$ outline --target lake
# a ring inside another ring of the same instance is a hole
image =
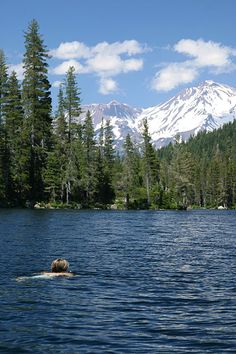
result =
[[[124,353],[236,353],[236,211],[89,211],[67,210],[0,210],[0,240],[1,244],[0,267],[0,353]],[[72,278],[41,279],[32,277],[34,273],[50,269],[51,261],[59,257],[66,258],[70,263],[70,269],[79,275]],[[20,281],[16,281],[19,276],[27,277]]]

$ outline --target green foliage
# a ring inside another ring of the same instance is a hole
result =
[[[216,208],[221,205],[227,208],[236,208],[236,121],[225,125],[221,128],[210,133],[202,132],[185,143],[181,143],[178,134],[174,143],[157,151],[152,143],[147,120],[143,121],[142,143],[138,147],[132,140],[130,134],[126,137],[121,156],[116,153],[111,123],[102,121],[98,138],[95,134],[91,113],[87,112],[85,120],[80,122],[81,107],[80,92],[74,67],[70,67],[66,75],[64,83],[59,89],[58,102],[53,125],[51,111],[50,84],[48,80],[48,52],[39,33],[38,23],[34,19],[30,24],[25,34],[24,79],[21,87],[14,72],[8,76],[4,53],[0,49],[0,206],[36,204],[38,208],[74,208],[163,209]]]
[[[80,99],[80,91],[76,80],[75,71],[74,67],[73,66],[68,69],[66,76],[65,83],[65,89],[64,106],[68,119],[68,137],[69,143],[73,140],[76,134],[76,129],[77,125],[74,118],[78,118],[81,112]]]
[[[61,189],[61,167],[59,161],[61,161],[61,157],[58,153],[59,151],[55,149],[54,151],[48,152],[47,160],[47,164],[43,174],[45,186],[45,192],[46,192],[48,196],[48,200],[55,202],[56,202],[57,198],[57,197],[60,193]]]
[[[8,78],[7,71],[7,66],[5,61],[5,57],[4,53],[2,49],[0,49],[0,125],[1,127],[4,122],[5,114],[5,112],[4,108],[6,104],[6,100],[8,87],[7,82]]]
[[[37,200],[42,199],[44,194],[43,172],[46,162],[47,156],[47,152],[51,145],[51,132],[52,128],[51,109],[50,84],[47,77],[48,66],[47,62],[48,56],[47,50],[39,33],[39,27],[37,22],[34,19],[29,25],[25,35],[25,52],[23,62],[24,72],[23,91],[24,124],[25,134],[29,148],[30,155],[29,160],[29,178],[30,192],[28,197],[32,205]]]
[[[140,157],[136,148],[129,134],[128,134],[125,141],[124,146],[124,152],[121,170],[121,175],[117,183],[118,184],[120,180],[120,190],[125,191],[125,204],[127,209],[133,208],[135,201],[138,197],[138,189],[141,185],[140,180],[141,182],[141,176]]]
[[[145,182],[147,195],[147,205],[149,205],[150,206],[153,201],[151,197],[151,193],[153,188],[157,188],[156,187],[159,183],[159,161],[158,161],[156,152],[151,142],[151,139],[148,126],[147,119],[144,119],[143,126],[143,157],[142,161],[143,169],[143,178]]]
[[[3,50],[0,49],[0,200],[5,201],[8,197],[8,189],[10,184],[9,175],[9,165],[8,161],[9,157],[9,152],[7,148],[6,141],[5,121],[6,109],[6,104],[8,87],[8,83],[7,66],[5,60],[5,56]]]
[[[235,156],[236,150],[236,121],[225,125],[221,128],[210,133],[202,132],[195,137],[190,139],[187,143],[175,144],[162,149],[158,153],[161,161],[161,165],[163,169],[161,173],[161,182],[166,190],[172,191],[175,195],[175,199],[178,206],[185,206],[194,205],[195,207],[216,208],[221,205],[228,208],[232,208],[235,203],[236,197],[236,160]]]
[[[114,172],[115,159],[114,152],[115,154],[114,147],[112,128],[109,121],[107,121],[104,128],[104,123],[102,119],[102,121],[96,155],[96,176],[97,180],[95,196],[96,203],[106,206],[113,203],[115,196],[114,185],[113,187],[115,177]]]
[[[192,203],[193,193],[193,186],[194,164],[190,152],[186,149],[185,145],[181,144],[176,144],[173,157],[170,168],[172,188],[175,190],[176,199],[178,205],[180,209],[185,208]]]
[[[11,199],[15,198],[21,204],[26,197],[29,188],[27,175],[27,171],[29,159],[29,149],[27,146],[24,134],[24,115],[21,97],[21,89],[15,72],[13,71],[9,77],[8,82],[8,92],[6,104],[5,130],[6,132],[6,141],[8,154],[9,172],[9,177],[10,183],[9,194]]]
[[[58,128],[57,133],[59,133],[58,139],[62,139],[59,143],[59,147],[62,143],[61,150],[63,151],[64,163],[62,177],[62,192],[61,194],[63,199],[65,198],[67,205],[73,200],[73,192],[78,194],[78,179],[80,175],[80,157],[77,151],[81,152],[81,126],[78,122],[78,119],[81,112],[80,101],[80,93],[76,79],[74,67],[70,67],[67,71],[64,88],[64,98],[60,87],[59,95],[58,118]],[[65,137],[61,136],[65,134]]]
[[[95,204],[95,197],[97,180],[96,159],[96,147],[95,134],[91,115],[88,110],[86,117],[83,128],[82,142],[83,144],[83,153],[84,157],[83,164],[83,169],[81,175],[81,184],[84,191],[85,191],[84,196],[84,204],[89,207]]]

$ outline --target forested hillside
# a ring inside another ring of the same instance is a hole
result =
[[[174,199],[180,204],[187,205],[194,205],[198,207],[214,207],[222,206],[231,208],[236,206],[236,121],[225,125],[221,128],[212,132],[208,133],[203,132],[192,138],[186,143],[176,143],[160,150],[158,155],[161,162],[163,179],[162,184],[165,190],[170,190],[175,195]]]
[[[38,23],[33,19],[25,33],[24,80],[20,83],[15,72],[9,74],[4,52],[0,50],[0,205],[4,207],[22,206],[35,207],[56,207],[149,209],[185,209],[189,207],[198,207],[215,208],[221,205],[228,208],[236,208],[236,122],[230,123],[211,133],[202,133],[182,144],[177,137],[175,143],[159,150],[155,149],[151,141],[147,119],[143,121],[141,144],[136,145],[129,134],[124,140],[123,152],[119,155],[114,146],[112,127],[109,121],[103,122],[98,136],[95,136],[92,118],[89,110],[83,123],[78,119],[82,111],[80,98],[81,94],[74,68],[70,67],[59,90],[56,113],[52,114],[50,84],[48,78],[48,52],[39,33]]]

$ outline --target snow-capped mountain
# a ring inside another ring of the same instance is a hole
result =
[[[142,113],[142,109],[137,108],[133,108],[127,104],[123,104],[114,100],[107,104],[98,104],[84,105],[82,108],[83,112],[82,116],[82,120],[84,119],[87,111],[89,110],[93,119],[95,131],[99,131],[101,124],[103,118],[105,121],[109,119],[113,128],[113,131],[117,148],[121,147],[125,138],[128,133],[137,140],[141,139],[139,138],[140,133],[137,131],[136,124],[138,116]]]
[[[197,86],[186,89],[166,102],[150,108],[144,109],[133,108],[128,105],[113,101],[108,104],[95,104],[83,107],[84,112],[90,110],[94,120],[95,130],[99,129],[102,118],[106,119],[110,119],[114,134],[117,147],[121,147],[128,132],[136,141],[140,140],[143,123],[143,119],[147,118],[150,132],[153,143],[158,147],[164,146],[174,139],[178,133],[181,139],[186,141],[191,135],[194,135],[203,130],[210,131],[218,128],[229,121],[233,121],[236,117],[236,89],[225,85],[216,83],[212,81],[206,81]]]
[[[142,124],[142,120],[146,117],[148,121],[150,131],[153,141],[157,147],[165,145],[170,141],[178,134],[185,142],[191,135],[195,135],[201,130],[211,131],[236,118],[236,89],[210,81],[205,81],[196,87],[188,88],[183,91],[178,95],[172,98],[163,104],[143,110],[142,114],[138,117],[137,124],[138,129],[141,129]]]

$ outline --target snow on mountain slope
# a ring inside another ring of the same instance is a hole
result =
[[[157,106],[146,109],[140,114],[136,122],[138,131],[141,129],[143,119],[147,118],[152,139],[156,146],[160,147],[173,140],[177,133],[183,140],[187,140],[192,135],[194,135],[203,130],[210,131],[218,128],[224,124],[235,119],[236,115],[236,89],[210,81],[206,81],[196,87],[188,88],[166,102]]]
[[[229,121],[233,121],[236,117],[236,89],[230,87],[225,85],[216,83],[212,81],[206,81],[197,86],[186,89],[166,102],[150,108],[145,109],[133,108],[125,104],[113,101],[108,104],[96,104],[83,106],[84,113],[81,118],[84,119],[86,111],[89,109],[94,120],[95,130],[99,130],[102,118],[106,119],[110,119],[113,130],[117,148],[121,148],[124,140],[128,132],[138,143],[141,139],[141,134],[143,123],[143,119],[147,118],[150,132],[153,142],[158,148],[167,144],[174,139],[178,133],[182,140],[186,141],[191,135],[194,135],[203,130],[210,131],[218,128]]]
[[[113,128],[114,137],[116,142],[117,147],[121,147],[125,138],[128,133],[133,137],[138,138],[139,134],[136,128],[136,120],[142,111],[142,109],[137,108],[133,108],[126,104],[122,104],[114,100],[107,104],[98,104],[84,105],[82,108],[83,112],[82,116],[82,120],[83,120],[87,111],[89,110],[92,116],[94,124],[95,131],[98,131],[101,125],[102,117],[105,121],[109,119]]]

